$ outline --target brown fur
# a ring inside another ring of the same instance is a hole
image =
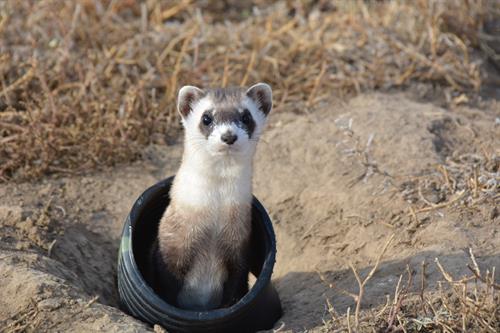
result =
[[[208,211],[193,211],[192,207],[179,207],[173,200],[168,207],[160,223],[158,234],[158,242],[152,252],[152,266],[158,269],[154,272],[156,289],[169,303],[176,305],[176,297],[192,264],[195,259],[209,260],[215,256],[219,262],[221,269],[225,269],[226,280],[223,293],[222,306],[228,306],[234,303],[248,291],[247,279],[249,267],[248,258],[248,248],[251,230],[251,206],[229,206],[217,214],[219,218],[215,219]],[[160,286],[168,283],[168,286]]]
[[[245,95],[245,90],[240,87],[231,87],[227,88],[221,88],[207,89],[207,93],[214,102],[216,104],[225,104],[229,106],[234,105],[239,105],[244,97]]]

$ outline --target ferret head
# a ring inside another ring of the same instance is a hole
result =
[[[264,83],[259,83],[247,89],[235,88],[208,89],[203,90],[193,86],[185,86],[180,89],[178,96],[178,110],[181,115],[186,134],[186,145],[196,153],[204,153],[214,156],[250,156],[253,152],[266,122],[266,118],[272,108],[272,92],[270,86]]]

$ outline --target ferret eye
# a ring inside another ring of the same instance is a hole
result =
[[[213,119],[208,115],[206,114],[202,116],[202,121],[205,126],[209,126],[212,123]]]
[[[246,114],[243,114],[242,119],[241,119],[244,124],[247,125],[251,122],[251,117],[248,113],[244,113]],[[247,111],[246,109],[245,111]]]

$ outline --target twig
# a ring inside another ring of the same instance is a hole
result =
[[[282,321],[280,326],[278,328],[274,329],[273,328],[273,333],[277,333],[281,331],[281,330],[285,328],[286,324],[285,326],[285,322]]]
[[[412,208],[414,207],[409,206],[410,213],[414,220],[415,224],[415,228],[418,228],[420,225],[421,224],[420,221],[417,216],[414,209]]]
[[[245,86],[247,82],[251,71],[252,71],[255,61],[257,52],[255,48],[254,48],[251,54],[249,62],[247,66],[245,74],[240,84],[241,86]]]
[[[348,332],[351,333],[352,331],[350,321],[350,307],[348,307],[347,310],[347,320]]]
[[[164,10],[161,14],[161,21],[165,21],[174,16],[188,7],[192,1],[193,0],[184,0],[178,4],[168,9]]]
[[[424,196],[421,190],[421,187],[419,183],[418,190],[417,188],[419,196],[421,200],[429,206],[434,207],[435,205],[435,204],[427,200]]]
[[[5,95],[11,91],[17,88],[31,79],[34,75],[34,70],[32,66],[31,68],[29,68],[27,72],[13,83],[3,89],[0,93],[1,95]]]
[[[439,261],[439,260],[436,256],[435,261],[435,262],[444,278],[450,283],[454,283],[454,279],[452,277],[449,273],[445,271],[443,267]]]
[[[86,303],[83,307],[83,309],[85,309],[89,307],[93,304],[99,299],[99,295],[97,295],[95,296]]]
[[[474,268],[469,265],[466,266],[469,268],[476,278],[480,280],[480,281],[497,290],[500,290],[500,284],[494,283],[493,281],[489,281],[479,274],[478,273],[475,268]]]
[[[446,182],[449,189],[453,192],[455,191],[455,186],[451,184],[447,169],[446,168],[444,165],[439,165],[438,169],[442,172]]]
[[[420,296],[422,307],[422,311],[425,312],[424,299],[424,294],[426,286],[426,267],[427,265],[424,259],[421,264],[421,279],[420,292]]]
[[[478,265],[472,250],[473,249],[469,247],[469,254],[474,266],[474,269],[477,274],[477,275],[481,276],[481,273]]]
[[[327,67],[327,64],[325,60],[321,65],[321,69],[314,82],[314,85],[311,91],[308,99],[306,103],[307,107],[311,107],[318,88],[326,71]]]
[[[415,213],[419,213],[431,211],[437,209],[443,208],[448,206],[454,203],[462,198],[466,192],[467,191],[463,190],[459,192],[456,197],[447,202],[435,205],[430,207],[426,207],[415,211]]]
[[[386,332],[387,333],[391,331],[396,331],[397,328],[393,327],[393,324],[396,318],[400,324],[398,327],[402,328],[404,332],[405,331],[404,327],[401,323],[398,315],[401,308],[402,304],[408,293],[409,289],[412,284],[412,279],[413,275],[408,265],[407,264],[406,269],[408,275],[408,279],[406,285],[403,290],[400,290],[400,286],[403,274],[402,276],[401,274],[396,287],[394,298],[393,306],[389,314],[388,325]]]
[[[44,72],[40,71],[39,67],[37,71],[36,70],[36,75],[44,92],[45,93],[50,106],[52,122],[55,123],[55,119],[57,111],[56,105],[52,91],[49,89],[46,78]]]
[[[388,332],[393,329],[393,324],[397,314],[397,312],[399,309],[398,305],[399,297],[399,290],[403,275],[401,274],[399,277],[395,290],[394,295],[393,306],[390,311],[389,313],[388,326],[386,330],[386,332]]]
[[[304,233],[301,238],[301,240],[303,240],[310,236],[313,229],[317,226],[321,224],[325,220],[318,220],[309,227]]]
[[[374,266],[365,278],[362,281],[355,267],[350,262],[349,265],[353,272],[358,283],[359,289],[358,295],[355,298],[356,302],[355,315],[355,322],[356,328],[359,328],[359,315],[362,301],[364,293],[364,288],[366,284],[372,277],[378,268],[380,262],[388,247],[394,238],[396,234],[392,234],[387,241],[378,257]]]
[[[435,258],[435,262],[439,269],[441,273],[447,282],[451,284],[460,284],[469,281],[473,279],[473,277],[465,277],[459,280],[454,280],[452,276],[444,269],[440,262],[438,258]]]
[[[57,241],[57,239],[55,239],[49,244],[48,248],[48,252],[47,256],[50,257],[51,257],[52,252],[53,248]]]

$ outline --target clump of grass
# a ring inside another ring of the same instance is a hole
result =
[[[0,3],[0,181],[32,179],[48,173],[74,173],[138,158],[142,147],[150,143],[166,142],[165,138],[177,136],[178,123],[175,108],[175,95],[180,86],[187,83],[203,86],[247,85],[259,81],[267,81],[273,86],[277,111],[303,112],[335,96],[343,97],[367,90],[406,86],[416,81],[431,82],[448,88],[454,93],[475,93],[481,86],[480,64],[473,50],[481,45],[478,38],[484,22],[499,6],[494,2],[435,1],[364,3],[339,2],[335,6],[323,1],[280,1],[271,5],[261,0],[241,6],[232,1],[207,1],[199,5],[191,1],[60,1],[56,0],[34,1],[7,0]]]
[[[500,157],[496,151],[483,149],[482,153],[478,154],[472,153],[466,154],[454,153],[447,157],[444,163],[437,165],[425,175],[404,183],[403,196],[405,200],[415,204],[415,208],[410,208],[410,214],[416,221],[418,213],[424,213],[448,207],[458,207],[472,210],[484,203],[493,208],[487,217],[491,220],[495,219],[500,213],[495,207],[495,203],[500,197]]]
[[[382,251],[374,267],[364,279],[360,279],[356,269],[351,265],[353,273],[359,284],[359,291],[357,295],[341,290],[341,293],[352,296],[355,303],[354,315],[349,307],[345,314],[339,314],[328,299],[327,302],[330,318],[326,320],[322,330],[326,332],[383,332],[387,333],[402,332],[489,332],[494,333],[500,330],[500,285],[495,280],[495,268],[481,272],[471,248],[469,252],[471,264],[467,265],[471,273],[459,279],[453,277],[441,264],[437,257],[435,262],[444,280],[438,282],[438,291],[426,291],[426,263],[422,263],[421,275],[419,283],[420,287],[418,291],[411,291],[414,277],[414,272],[407,265],[406,276],[406,283],[402,282],[404,273],[400,276],[393,295],[387,297],[386,304],[376,309],[360,311],[363,299],[362,297],[367,283],[376,272],[379,262],[392,238],[392,236]],[[329,287],[336,288],[331,283]],[[319,275],[325,281],[324,276]]]

